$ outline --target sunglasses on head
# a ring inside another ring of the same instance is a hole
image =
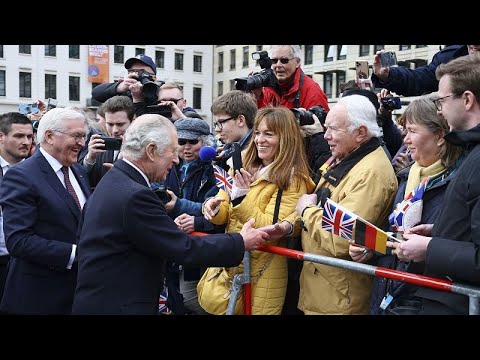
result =
[[[178,139],[178,144],[182,146],[187,144],[188,143],[192,145],[196,145],[199,141],[199,139],[189,140],[191,139]]]
[[[282,64],[287,64],[289,61],[293,59],[294,58],[271,58],[272,64],[276,64],[279,60]]]

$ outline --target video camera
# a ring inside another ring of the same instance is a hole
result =
[[[327,112],[321,105],[317,105],[307,110],[304,110],[296,108],[291,109],[295,116],[300,126],[306,125],[310,125],[314,124],[314,120],[312,116],[314,114],[317,116],[322,126],[324,126],[327,114]]]
[[[247,77],[235,78],[236,84],[235,86],[237,90],[239,90],[247,92],[257,88],[266,87],[275,87],[277,83],[277,80],[271,68],[272,63],[267,51],[261,51],[257,52],[252,52],[252,60],[258,60],[259,65],[262,69],[262,71],[254,73]]]
[[[144,96],[148,98],[151,97],[156,97],[159,87],[154,80],[152,75],[147,72],[143,70],[137,72],[138,77],[138,81],[143,85],[143,88]]]
[[[381,104],[385,110],[392,111],[396,109],[401,109],[402,107],[400,97],[383,97],[385,98],[381,98]]]

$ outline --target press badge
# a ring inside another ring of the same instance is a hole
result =
[[[381,305],[380,303],[380,308],[383,310],[385,310],[389,305],[393,299],[393,298],[394,297],[389,294],[387,294],[382,300]]]

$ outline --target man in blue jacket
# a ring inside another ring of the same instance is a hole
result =
[[[462,56],[476,52],[480,50],[480,45],[451,45],[446,47],[434,55],[431,62],[427,65],[415,69],[411,69],[403,67],[381,67],[380,56],[382,50],[375,55],[373,65],[373,72],[371,79],[376,88],[385,88],[398,95],[409,96],[417,96],[438,91],[438,81],[435,75],[435,70],[440,64],[445,63]]]

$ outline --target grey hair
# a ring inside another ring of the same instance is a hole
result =
[[[81,113],[76,110],[69,109],[63,108],[54,108],[45,113],[39,122],[37,133],[37,142],[42,143],[45,139],[45,134],[47,130],[60,131],[65,131],[65,121],[76,120],[80,118],[84,121],[85,131],[87,131],[87,122],[85,117]]]
[[[351,95],[340,98],[337,104],[343,104],[347,110],[348,116],[348,123],[347,128],[350,133],[357,129],[362,125],[367,127],[367,131],[370,137],[378,137],[382,134],[377,122],[377,112],[373,104],[366,96],[358,95]]]
[[[145,149],[149,143],[155,143],[159,155],[163,154],[167,147],[177,142],[176,136],[173,140],[168,134],[174,129],[176,131],[175,127],[169,119],[157,114],[144,114],[135,119],[127,129],[124,136],[124,140],[122,144],[121,151],[124,156],[132,160],[140,160],[144,154]]]
[[[292,57],[296,58],[300,61],[302,60],[301,57],[302,53],[300,45],[273,45],[272,44],[271,49],[275,49],[283,47],[289,47]]]

